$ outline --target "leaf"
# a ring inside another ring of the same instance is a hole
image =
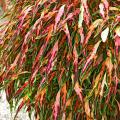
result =
[[[62,5],[59,10],[57,15],[55,19],[55,22],[54,31],[56,31],[57,25],[60,20],[60,19],[62,16],[64,12],[65,5]]]
[[[40,83],[38,88],[40,89],[43,83],[44,83],[46,79],[47,78],[43,77]]]
[[[116,7],[111,6],[110,5],[109,10],[114,11],[120,11],[120,9]]]
[[[46,88],[43,89],[38,91],[36,97],[36,101],[40,101],[40,105],[42,108],[43,100],[44,96],[46,92]]]
[[[65,111],[62,116],[62,119],[60,120],[67,120],[65,119],[66,117]]]
[[[80,13],[79,9],[78,9],[73,12],[75,13],[69,13],[66,18],[67,19],[62,20],[60,26],[59,24],[58,28],[61,28],[61,26],[66,24],[66,22],[70,20],[74,20],[74,16],[76,16]]]
[[[70,34],[67,23],[66,23],[64,27],[64,31],[66,34],[68,38],[68,44],[71,51],[72,45]]]
[[[19,88],[14,95],[14,97],[15,97],[21,93],[22,91],[23,93],[23,91],[27,86],[29,83],[27,80],[24,84],[25,85],[21,85],[23,86]]]
[[[101,87],[100,96],[103,97],[104,86],[106,85],[107,87],[106,78],[106,74],[105,72],[103,79]]]
[[[109,27],[107,27],[104,31],[103,30],[101,34],[102,42],[106,42],[109,32]]]
[[[19,19],[20,21],[20,25],[19,23],[18,28],[17,35],[18,33],[18,32],[22,27],[24,20],[27,15],[32,8],[32,6],[27,6],[21,13],[21,15]]]
[[[82,4],[84,7],[84,20],[87,25],[89,25],[90,21],[90,14],[88,9],[87,0],[81,0]]]
[[[87,60],[83,68],[82,72],[84,72],[90,62],[95,56],[98,48],[101,42],[99,40],[95,45],[91,54],[90,55],[90,56]]]
[[[76,82],[74,88],[74,89],[76,93],[79,97],[80,101],[83,102],[82,89],[79,84],[80,83]]]
[[[40,104],[42,107],[43,101],[43,99],[46,92],[46,89],[43,89],[41,92]]]
[[[84,105],[85,109],[85,112],[88,118],[90,118],[91,114],[90,116],[90,110],[89,101],[87,99],[85,102],[85,107]]]
[[[63,74],[65,70],[66,69],[62,68],[61,72],[58,78],[59,83],[60,82],[62,78]]]
[[[3,45],[4,42],[1,38],[0,41],[0,45]]]
[[[105,18],[104,5],[105,4],[101,3],[99,5],[100,13],[103,18]]]
[[[102,19],[98,19],[94,21],[90,27],[89,31],[86,36],[85,39],[84,44],[87,44],[89,39],[90,39],[91,36],[94,30],[97,26],[102,24],[103,20]]]
[[[69,112],[68,116],[66,120],[72,120],[72,112]]]
[[[11,69],[15,69],[14,68],[17,64],[18,61],[20,57],[20,52],[16,57],[14,61],[11,65],[8,71],[10,71]]]
[[[108,11],[109,5],[108,1],[106,0],[102,0],[103,3],[107,11]]]
[[[115,38],[115,43],[116,55],[118,55],[118,49],[120,45],[120,37],[116,35]]]
[[[33,70],[31,76],[29,80],[30,86],[32,86],[34,81],[34,79],[37,73],[38,73],[39,67],[40,69],[39,62]]]
[[[78,24],[78,28],[81,28],[82,26],[82,25],[84,18],[84,8],[82,4],[81,3],[80,10],[79,19]]]
[[[92,95],[96,88],[103,74],[103,70],[101,70],[99,74],[97,76],[94,81],[94,84],[91,91],[88,93],[88,97],[87,95],[85,100],[89,99]],[[103,68],[104,68],[104,67],[103,66]]]
[[[56,120],[57,120],[59,110],[60,106],[60,92],[59,90],[56,96],[56,100],[54,104],[53,113],[53,119]]]
[[[117,76],[117,74],[116,72],[114,77],[115,83],[114,93],[116,96],[118,84],[119,80]]]
[[[63,105],[65,105],[66,101],[67,91],[66,87],[66,83],[65,83],[61,90],[62,94],[63,94],[62,97]]]
[[[47,74],[49,74],[53,67],[54,63],[53,61],[58,51],[58,41],[55,42],[57,43],[55,43],[51,53],[51,57],[48,62],[48,64],[46,70]],[[52,63],[53,63],[53,64],[52,65]]]
[[[116,35],[120,37],[120,27],[117,27],[115,30]]]
[[[78,54],[76,48],[76,46],[74,46],[73,52],[74,58],[74,62],[73,60],[74,66],[74,80],[75,82],[78,78]]]
[[[116,100],[118,107],[120,113],[120,102],[119,102]]]
[[[72,101],[69,97],[69,99],[67,99],[65,107],[67,108],[67,107],[71,106]]]
[[[20,52],[16,57],[13,63],[12,63],[8,69],[5,73],[4,75],[3,73],[3,81],[4,79],[5,78],[6,78],[8,74],[11,70],[15,70],[14,69],[17,65],[17,63],[20,57]]]
[[[107,52],[107,56],[108,56],[105,62],[105,64],[108,70],[108,72],[110,75],[111,76],[112,75],[113,65],[111,57],[113,57],[111,55],[111,51],[109,49]]]

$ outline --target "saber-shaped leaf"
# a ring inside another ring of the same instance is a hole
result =
[[[102,3],[99,4],[100,13],[103,18],[105,18],[105,17],[104,4]]]
[[[14,95],[14,97],[15,97],[21,93],[27,86],[29,83],[27,80],[23,85],[23,86],[18,89]]]
[[[60,20],[60,19],[62,16],[64,12],[65,5],[62,5],[59,10],[57,15],[55,19],[55,22],[54,31],[56,31],[57,25]]]
[[[81,41],[80,41],[83,45],[85,38],[83,28],[82,26],[79,30],[79,33],[81,37]]]
[[[80,89],[80,86],[78,82],[76,82],[74,88],[74,89],[76,93],[79,97],[80,101],[83,102],[82,89],[81,87]]]
[[[115,73],[115,78],[114,76],[115,84],[114,93],[116,96],[118,84],[119,80],[117,76],[117,73]]]
[[[108,50],[107,53],[108,57],[106,59],[105,64],[108,70],[108,73],[111,77],[113,68],[112,57],[111,59],[112,55],[110,50]]]
[[[86,36],[84,43],[85,44],[87,44],[89,39],[90,39],[91,36],[95,28],[103,22],[103,20],[102,19],[98,19],[94,21],[90,27],[90,29]]]
[[[64,25],[64,31],[66,34],[68,38],[68,43],[70,51],[72,48],[72,43],[71,39],[70,34],[67,23]]]
[[[62,96],[62,104],[65,105],[66,101],[67,92],[66,83],[65,83],[61,90]]]
[[[120,102],[119,102],[116,100],[118,107],[120,113]]]
[[[103,97],[103,92],[105,84],[107,87],[106,78],[106,74],[105,72],[103,79],[101,87],[100,96]]]
[[[56,100],[54,104],[53,113],[53,119],[56,120],[57,120],[58,114],[60,107],[60,92],[59,90],[56,96]]]
[[[102,0],[103,3],[106,9],[108,15],[109,8],[109,4],[107,0]]]
[[[118,49],[120,45],[120,37],[119,36],[115,36],[115,43],[116,55],[118,55]]]
[[[1,82],[7,77],[9,72],[12,70],[14,70],[14,69],[17,65],[17,63],[20,57],[20,52],[16,57],[14,61],[10,66],[8,70],[4,73],[3,74],[1,78],[3,79],[0,79],[0,83]]]
[[[84,19],[84,9],[83,4],[81,4],[80,9],[79,19],[78,24],[79,31],[81,38],[81,43],[85,42],[84,41],[84,36],[82,24]]]
[[[39,60],[47,46],[51,37],[53,37],[51,35],[53,31],[53,23],[48,29],[48,34],[46,38],[45,44],[43,45],[42,46],[39,51],[36,57],[34,62],[33,63],[32,68],[33,70],[36,64]]]
[[[17,64],[18,61],[20,57],[20,52],[16,57],[14,61],[11,65],[8,71],[8,72],[12,69],[14,69]]]
[[[120,27],[117,27],[115,30],[116,35],[115,35],[114,39],[115,37],[115,44],[116,54],[118,57],[118,49],[120,45]]]
[[[78,28],[81,28],[82,26],[82,25],[84,18],[84,8],[82,4],[81,3],[80,10],[79,19],[78,24]]]
[[[82,4],[84,8],[84,20],[87,25],[89,25],[91,17],[90,19],[90,17],[89,8],[88,10],[87,0],[81,0]]]
[[[20,24],[18,25],[18,29],[17,34],[18,32],[22,27],[24,20],[27,15],[32,8],[32,6],[28,6],[30,7],[26,6],[29,7],[25,10],[23,10],[21,14],[22,14],[19,19],[20,19]]]
[[[58,49],[58,42],[57,40],[53,48],[51,53],[51,57],[49,61],[48,60],[48,64],[46,70],[47,74],[49,74],[53,66],[53,64],[52,64],[55,57],[57,53]]]
[[[60,81],[62,78],[63,74],[65,70],[66,69],[62,68],[61,73],[60,72],[58,80],[60,83]]]
[[[116,28],[115,31],[116,35],[120,37],[120,26]]]
[[[88,118],[90,118],[90,111],[91,113],[90,109],[89,102],[87,99],[85,102],[85,107],[84,105],[85,109],[85,112]]]
[[[39,67],[40,69],[39,62],[35,68],[34,68],[30,78],[29,80],[30,86],[32,86],[34,81],[34,79],[39,70]]]
[[[42,89],[41,91],[41,89],[39,90],[36,96],[36,102],[40,101],[40,103],[41,107],[43,103],[43,99],[46,92],[46,88]]]
[[[101,42],[99,40],[95,45],[91,54],[90,55],[90,56],[87,60],[83,68],[82,72],[84,72],[90,62],[94,57],[96,54],[98,48]]]
[[[60,27],[65,24],[68,20],[74,20],[74,16],[77,16],[80,12],[80,10],[78,9],[73,12],[75,13],[69,13],[66,18],[66,20],[65,18],[62,22],[61,20],[61,24],[57,27]]]
[[[73,61],[74,65],[74,80],[75,82],[78,78],[78,54],[76,49],[76,45],[74,45],[73,53],[74,57],[74,63]]]
[[[88,96],[86,96],[85,100],[86,100],[91,97],[97,86],[99,82],[100,81],[103,74],[103,69],[97,76],[94,81],[94,84],[91,91],[89,92]],[[104,67],[103,66],[103,68],[104,68]]]

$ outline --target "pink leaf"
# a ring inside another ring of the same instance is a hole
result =
[[[51,53],[51,57],[48,63],[46,70],[47,73],[49,74],[53,66],[52,63],[55,57],[58,50],[58,42],[57,40],[53,48]]]
[[[20,19],[20,24],[18,25],[18,29],[17,34],[20,29],[21,29],[25,18],[31,9],[33,7],[29,6],[30,7],[26,8],[26,10],[23,10],[21,14],[22,14],[19,19]]]
[[[82,26],[79,30],[79,31],[81,38],[81,43],[84,43],[85,36],[84,35],[83,27]]]
[[[76,47],[75,45],[73,50],[74,60],[74,72],[75,76],[74,74],[74,79],[76,82],[78,75],[78,56],[76,48]]]
[[[118,55],[118,48],[120,45],[120,37],[119,36],[115,36],[115,43],[116,51],[116,55]]]
[[[90,15],[87,3],[87,0],[83,0],[81,1],[84,8],[84,20],[87,25],[89,25],[90,21]]]
[[[0,39],[0,45],[2,45],[4,43],[2,39]]]
[[[64,12],[65,5],[64,5],[62,6],[61,6],[55,19],[55,24],[54,28],[55,32],[56,30],[57,25],[60,20],[60,19],[62,16]]]
[[[57,120],[59,110],[60,106],[60,90],[57,94],[55,103],[54,104],[53,115],[53,119],[56,120]]]
[[[103,18],[105,18],[104,5],[103,3],[100,3],[99,7],[100,9],[100,13]]]
[[[67,22],[64,27],[64,31],[66,34],[68,38],[69,49],[70,48],[72,48],[72,44],[70,34],[69,32]]]
[[[109,6],[109,4],[107,0],[102,0],[104,4],[106,9],[108,10]]]
[[[39,63],[38,63],[35,68],[34,68],[31,76],[29,80],[30,84],[31,87],[33,84],[34,79],[35,77],[38,72],[39,68]]]

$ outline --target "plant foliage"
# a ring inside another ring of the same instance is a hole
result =
[[[8,20],[2,26],[0,44],[0,62],[1,64],[0,79],[1,89],[5,88],[7,99],[11,105],[14,98],[16,101],[16,105],[21,99],[22,101],[18,108],[16,115],[17,115],[21,108],[25,106],[27,111],[30,113],[34,110],[36,119],[45,120],[86,120],[100,119],[111,120],[120,119],[119,115],[120,111],[120,54],[119,50],[120,44],[120,4],[119,0],[19,0],[21,1],[16,0],[10,9],[5,14],[3,17],[7,17]]]

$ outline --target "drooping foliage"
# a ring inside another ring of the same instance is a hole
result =
[[[18,108],[17,114],[24,105],[29,113],[35,110],[36,119],[45,120],[75,120],[112,119],[120,119],[119,115],[120,111],[120,54],[119,50],[120,42],[120,4],[119,0],[19,0],[21,1],[16,0],[10,9],[3,15],[8,19],[2,26],[0,37],[1,35],[0,44],[0,83],[1,89],[5,88],[7,99],[11,105],[14,98],[17,104],[21,99],[22,101]]]

